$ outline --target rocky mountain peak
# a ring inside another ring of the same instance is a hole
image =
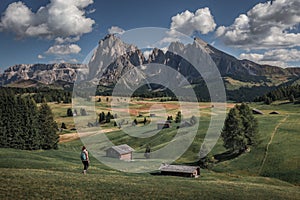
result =
[[[121,39],[113,34],[108,34],[104,39],[100,40],[100,41],[91,59],[88,64],[89,69],[89,73],[88,78],[92,80],[93,79],[99,79],[109,65],[117,59],[117,58],[130,52],[136,52],[139,50],[136,46],[129,44],[124,43]]]
[[[72,83],[76,81],[78,71],[86,69],[85,65],[78,64],[60,63],[54,64],[21,64],[12,66],[5,70],[3,74],[0,74],[0,85],[6,85],[17,81],[28,80],[32,80],[40,82],[44,84],[51,84],[57,81],[63,81]]]

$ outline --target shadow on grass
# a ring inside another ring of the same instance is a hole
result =
[[[244,152],[234,152],[229,151],[219,154],[214,155],[214,157],[217,161],[218,159],[218,163],[222,162],[236,158],[242,154]]]

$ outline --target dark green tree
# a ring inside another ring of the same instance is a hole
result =
[[[106,116],[105,122],[108,123],[110,123],[110,121],[112,118],[112,116],[110,112],[108,112]]]
[[[57,132],[58,128],[53,116],[52,112],[50,108],[46,103],[42,103],[39,109],[39,115],[40,133],[42,138],[41,143],[42,150],[43,149],[47,150],[50,149],[57,149],[58,147],[59,137],[56,132]]]
[[[66,124],[63,122],[62,121],[61,128],[62,129],[67,129]]]
[[[131,124],[134,126],[136,126],[138,124],[137,119],[134,119],[133,123]]]
[[[72,109],[70,108],[68,108],[67,111],[67,115],[68,117],[72,117],[73,115]]]
[[[36,150],[41,148],[41,136],[39,130],[39,125],[40,127],[39,120],[39,115],[37,106],[35,102],[32,98],[27,97],[23,98],[21,98],[21,102],[23,102],[23,104],[19,104],[22,108],[19,110],[23,110],[22,115],[22,119],[24,119],[19,121],[24,124],[20,125],[21,129],[22,127],[22,139],[20,138],[18,140],[22,142],[25,141],[25,145],[23,149],[32,150]]]
[[[232,152],[241,151],[245,149],[246,149],[247,143],[247,138],[245,137],[243,123],[239,113],[239,110],[235,107],[230,110],[225,121],[224,126],[221,133],[221,137],[223,138],[224,143],[224,147]]]
[[[178,111],[178,112],[175,119],[175,123],[180,123],[182,118],[181,111]]]
[[[103,112],[102,111],[99,115],[99,123],[103,123],[101,122],[105,121],[105,113]]]
[[[252,112],[252,111],[248,105],[244,103],[243,102],[240,106],[236,106],[239,111],[240,117],[241,117],[244,131],[244,134],[247,139],[247,143],[248,145],[252,145],[256,143],[256,139],[258,132],[258,123]]]

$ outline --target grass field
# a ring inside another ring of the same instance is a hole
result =
[[[251,151],[231,160],[215,164],[211,171],[202,170],[200,178],[196,179],[162,176],[155,176],[148,173],[138,174],[119,172],[104,165],[92,157],[89,173],[85,176],[81,174],[82,166],[79,156],[82,142],[75,137],[70,141],[59,144],[59,150],[41,151],[25,151],[10,149],[1,149],[0,154],[1,182],[3,183],[0,191],[0,199],[80,199],[84,198],[91,199],[300,199],[300,176],[299,172],[300,153],[298,145],[300,140],[300,106],[289,104],[276,104],[272,105],[252,104],[252,107],[262,110],[265,114],[257,116],[260,130],[259,141],[257,147],[251,147]],[[151,140],[152,151],[161,148],[163,144],[171,140],[176,133],[176,125],[170,129],[166,129],[153,136],[149,140],[131,137],[119,131],[106,133],[113,143],[118,144],[127,143],[133,147],[139,152],[143,152],[147,143]],[[202,142],[208,127],[208,123],[210,119],[210,103],[200,103],[202,113],[198,132],[193,142],[186,152],[175,163],[195,163]],[[72,105],[51,104],[56,120],[67,124],[67,128],[74,127],[73,118],[66,117],[66,110]],[[132,102],[133,114],[142,112],[147,115],[143,104],[148,103],[144,101]],[[174,115],[177,111],[174,102],[164,102],[168,112]],[[225,152],[220,139],[212,151],[212,155]],[[103,102],[96,105],[99,112],[108,109],[107,103]],[[268,115],[272,111],[278,111],[280,115]],[[73,134],[75,133],[66,129],[62,134]],[[229,103],[228,108],[234,106]],[[109,129],[112,125],[104,127]]]

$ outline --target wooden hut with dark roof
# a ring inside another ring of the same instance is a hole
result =
[[[159,130],[169,128],[171,128],[171,126],[170,122],[166,121],[158,121],[157,124],[157,129]]]
[[[124,160],[129,161],[133,159],[132,154],[134,150],[134,149],[127,145],[128,144],[122,144],[124,145],[113,146],[107,149],[106,152],[106,156],[109,157],[113,158],[117,158],[121,160]]]
[[[200,167],[198,166],[194,166],[176,165],[162,164],[159,169],[160,170],[162,175],[183,176],[181,177],[192,177],[196,178],[200,176]]]
[[[261,115],[265,114],[263,112],[257,109],[252,109],[252,113],[254,114]]]

